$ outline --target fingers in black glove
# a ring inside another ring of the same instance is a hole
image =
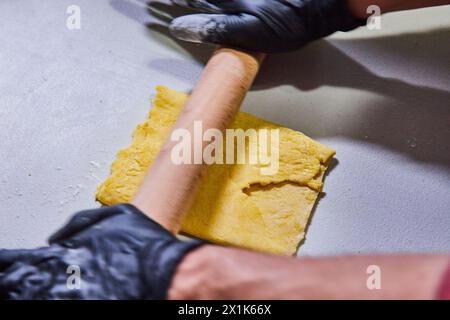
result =
[[[50,238],[51,246],[32,250],[0,250],[0,297],[10,299],[165,299],[172,278],[178,264],[187,253],[203,244],[199,241],[185,242],[179,240],[157,223],[147,217],[131,205],[118,205],[118,206],[85,211],[76,214],[69,223]],[[68,284],[68,269],[72,265],[80,270],[80,288],[71,288]]]
[[[347,31],[366,23],[351,16],[345,0],[339,0],[171,0],[175,4],[195,10],[201,13],[183,16],[173,20],[170,26],[171,34],[180,39],[192,42],[212,43],[232,46],[253,51],[272,53],[294,50],[303,46],[309,42],[326,36],[338,31]]]

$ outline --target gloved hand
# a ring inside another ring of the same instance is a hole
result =
[[[179,240],[161,226],[147,217],[134,206],[126,204],[112,207],[84,211],[75,215],[66,226],[55,233],[49,240],[51,246],[29,250],[0,250],[0,299],[165,299],[177,265],[188,252],[203,244],[199,241],[185,242]],[[80,269],[81,288],[71,289],[66,283],[71,274],[67,274],[69,265]]]
[[[172,35],[182,40],[194,42],[222,44],[252,51],[271,53],[291,51],[300,48],[309,42],[329,35],[337,31],[348,31],[365,24],[365,21],[354,18],[349,11],[346,0],[170,0],[175,4],[193,9],[202,13],[183,16],[173,20],[170,26]]]

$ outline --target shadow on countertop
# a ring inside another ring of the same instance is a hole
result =
[[[365,113],[357,116],[360,124],[338,129],[333,124],[317,126],[317,122],[310,119],[319,119],[326,108],[333,108],[333,96],[317,108],[317,115],[312,114],[316,108],[308,108],[308,117],[297,117],[294,128],[302,131],[315,138],[326,137],[342,137],[377,144],[408,156],[415,160],[450,167],[450,45],[448,41],[449,27],[417,33],[411,33],[366,39],[319,40],[301,50],[285,54],[274,55],[267,58],[252,90],[262,90],[282,86],[290,86],[306,93],[325,86],[356,89],[373,93],[382,97],[361,102]],[[447,90],[416,85],[392,78],[381,77],[347,55],[342,49],[355,48],[364,53],[376,52],[385,59],[401,61],[408,60],[408,65],[414,65],[416,73],[422,65],[428,70],[441,71],[449,81]],[[145,25],[149,28],[149,36],[167,46],[170,35],[164,25],[170,18],[157,18],[163,23],[156,23],[149,13],[156,14],[144,1],[139,1],[145,5],[141,7],[130,1],[110,0],[111,5],[127,17]],[[163,59],[150,62],[149,67],[160,72],[165,72],[183,80],[194,81],[184,70],[192,68],[191,62],[180,60]],[[187,52],[201,64],[205,64],[213,49],[211,46],[201,46],[171,39],[171,41]],[[157,9],[165,12],[169,11],[171,16],[176,16],[186,11],[161,4],[156,4]],[[283,111],[273,109],[274,113]],[[298,108],[302,108],[300,100]]]
[[[183,50],[199,63],[206,64],[214,49],[215,46],[195,44],[179,40],[171,37],[167,27],[170,21],[175,17],[191,13],[191,10],[179,7],[175,5],[169,4],[170,0],[155,0],[151,1],[145,0],[109,0],[111,7],[121,14],[134,21],[148,28],[149,36],[153,41],[160,42],[162,46],[172,46],[173,43],[177,45],[172,47],[175,50]],[[180,65],[177,61],[171,61],[174,70],[180,70],[176,67]],[[182,73],[184,77],[186,75]]]
[[[321,126],[317,130],[317,123],[309,121],[320,116],[299,118],[297,127],[315,137],[331,137],[340,136],[377,144],[407,155],[418,161],[434,163],[450,167],[450,44],[447,40],[450,33],[450,28],[426,31],[422,33],[413,33],[369,39],[318,41],[297,52],[268,57],[255,83],[254,90],[261,90],[286,85],[294,87],[305,93],[325,86],[340,88],[349,88],[373,93],[382,97],[363,101],[361,107],[366,113],[362,116],[358,115],[359,125],[353,125],[347,128],[335,128],[331,122],[329,126]],[[421,65],[425,69],[439,72],[447,86],[447,90],[417,85],[393,78],[388,78],[377,75],[363,65],[354,60],[338,48],[356,47],[365,54],[375,51],[383,55],[382,59],[402,59],[415,68],[412,72],[420,73]],[[318,107],[318,114],[327,108],[333,108],[333,96]],[[420,44],[420,50],[414,48]],[[308,113],[315,109],[308,108]]]

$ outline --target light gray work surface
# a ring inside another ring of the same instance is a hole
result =
[[[450,252],[450,7],[438,8],[384,16],[382,31],[361,30],[348,34],[339,34],[294,53],[269,57],[253,90],[245,101],[244,110],[303,132],[337,150],[337,161],[326,179],[325,192],[316,209],[301,254],[313,255],[380,252]],[[112,0],[0,0],[0,246],[5,248],[38,246],[75,211],[98,206],[94,199],[95,188],[109,174],[109,166],[118,150],[128,145],[133,128],[147,116],[155,86],[161,84],[188,92],[193,86],[210,51],[195,45],[181,45],[146,26],[153,20],[139,2]],[[74,4],[81,8],[81,30],[66,29],[67,7]]]

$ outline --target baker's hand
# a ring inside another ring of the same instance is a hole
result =
[[[171,22],[170,29],[172,35],[180,39],[192,42],[213,43],[236,47],[253,51],[270,53],[291,51],[300,48],[309,42],[326,36],[338,31],[349,31],[365,23],[365,21],[359,20],[352,16],[347,6],[347,1],[343,0],[170,0],[175,4],[193,9],[202,13],[188,15],[176,18]]]
[[[188,252],[203,244],[199,241],[185,242],[179,240],[161,226],[145,216],[136,208],[131,205],[117,205],[119,206],[84,211],[75,215],[66,226],[50,237],[50,247],[27,250],[0,250],[0,299],[161,299],[165,298],[177,265]],[[79,288],[70,277],[75,270],[80,270]]]

